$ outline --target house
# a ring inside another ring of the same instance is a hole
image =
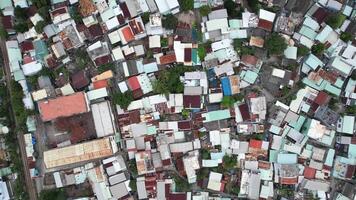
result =
[[[337,122],[337,128],[336,130],[341,133],[349,134],[350,135],[354,134],[355,130],[355,116],[351,116],[348,115],[340,117],[338,121]]]
[[[91,108],[95,127],[97,136],[99,138],[108,136],[112,135],[116,133],[116,128],[114,122],[114,117],[113,112],[112,112],[110,103],[107,101],[101,101],[103,102],[96,103],[91,105]]]
[[[80,92],[71,95],[58,97],[54,99],[52,99],[41,101],[38,102],[39,111],[41,115],[42,120],[45,121],[50,121],[60,117],[67,117],[82,113],[88,112],[89,111],[89,107],[87,105],[87,100],[85,94],[86,93]],[[67,109],[62,109],[65,108]]]
[[[262,9],[260,9],[259,12],[259,17],[258,28],[260,28],[267,31],[272,31],[273,25],[275,18],[276,14],[272,12]]]
[[[90,82],[90,80],[87,75],[87,73],[83,70],[82,70],[75,73],[70,77],[71,81],[71,85],[72,85],[74,89],[79,90],[80,90],[88,86]]]
[[[195,183],[197,178],[197,176],[195,170],[201,169],[200,168],[199,159],[199,153],[198,151],[194,151],[192,152],[188,152],[188,155],[184,157],[183,156],[183,161],[184,167],[186,174],[188,182],[189,183]]]
[[[164,15],[167,14],[177,14],[180,10],[180,6],[178,2],[178,0],[155,0],[157,6],[160,13]]]
[[[209,175],[209,179],[207,188],[211,190],[223,192],[224,190],[224,184],[220,181],[222,181],[222,177],[223,175],[219,173],[213,172],[211,171]]]

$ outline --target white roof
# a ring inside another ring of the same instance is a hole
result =
[[[212,43],[211,46],[212,50],[214,51],[218,51],[218,50],[230,47],[232,42],[231,39],[226,39],[216,42]]]
[[[122,51],[121,47],[117,46],[119,47],[117,47],[112,50],[112,54],[114,58],[114,60],[118,61],[119,60],[123,60],[125,58]]]
[[[221,185],[222,174],[211,171],[209,176],[209,180],[207,188],[212,190],[219,191],[220,191]]]
[[[220,135],[220,131],[214,130],[216,131],[210,131],[209,134],[210,142],[211,142],[213,146],[219,145],[221,144]]]
[[[108,34],[109,39],[111,43],[111,44],[115,44],[121,41],[120,34],[121,33],[117,30],[114,31]]]
[[[272,12],[262,9],[260,9],[259,14],[259,18],[262,19],[272,22],[274,21],[275,17],[276,14]]]
[[[210,93],[208,97],[209,103],[217,103],[222,101],[223,95],[222,93]]]
[[[107,29],[110,30],[119,26],[120,24],[117,17],[113,17],[113,18],[105,22]]]
[[[211,20],[207,21],[206,24],[207,31],[212,31],[221,29],[223,33],[227,31],[228,27],[228,22],[227,18],[222,18],[224,19],[219,19]]]
[[[107,136],[111,135],[115,133],[114,123],[114,119],[112,111],[110,105],[109,101],[104,101],[104,102],[93,104],[91,106],[92,113],[95,127],[97,136],[98,138]]]
[[[69,82],[68,84],[67,84],[60,88],[62,93],[62,95],[66,96],[67,95],[74,94],[75,92]]]
[[[108,95],[108,93],[106,88],[101,88],[99,89],[91,90],[86,93],[87,95],[88,100],[90,101],[95,100],[109,96]]]
[[[34,61],[33,62],[22,65],[22,68],[25,76],[29,76],[34,75],[40,71],[42,70],[42,64],[40,62]]]
[[[149,48],[160,48],[161,46],[160,40],[161,42],[161,40],[159,35],[152,35],[154,36],[149,36]]]
[[[126,92],[128,89],[128,87],[125,81],[121,81],[123,82],[118,83],[119,88],[122,93]]]
[[[280,77],[278,78],[284,78],[285,75],[285,71],[280,69],[274,68],[273,67],[272,76]]]
[[[32,92],[32,96],[34,101],[38,101],[48,97],[48,95],[46,89],[42,89],[40,90],[39,90]]]

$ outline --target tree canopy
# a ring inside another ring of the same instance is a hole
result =
[[[338,14],[334,14],[327,18],[326,23],[331,27],[335,29],[339,28],[345,20],[346,18],[346,16],[341,13],[336,13]]]
[[[211,7],[208,5],[204,5],[199,8],[199,13],[200,11],[201,16],[207,16],[211,11]]]
[[[302,45],[300,47],[299,45],[297,52],[298,56],[304,56],[308,54],[310,50],[306,46]]]
[[[225,155],[223,158],[223,168],[226,170],[230,170],[236,167],[237,161],[236,157],[234,156]]]
[[[43,190],[41,191],[39,199],[42,200],[66,200],[67,198],[67,196],[64,190],[62,189],[53,189],[49,190]]]
[[[167,14],[169,15],[164,15],[162,21],[162,26],[167,29],[175,29],[175,27],[176,27],[178,23],[178,19],[173,15],[171,14]]]
[[[147,24],[149,22],[150,16],[150,12],[147,12],[143,13],[141,17],[144,24]]]
[[[265,44],[269,54],[272,55],[279,55],[283,54],[285,49],[287,48],[287,44],[284,38],[281,36],[275,33],[273,33],[265,40]]]
[[[121,108],[126,109],[127,109],[127,108],[133,100],[134,100],[133,95],[131,91],[127,91],[123,93],[114,93],[113,96],[113,102],[118,105],[120,105]]]
[[[320,43],[313,45],[311,49],[312,53],[319,56],[323,54],[325,49],[325,48],[324,44]]]
[[[227,0],[225,1],[224,2],[224,8],[227,9],[228,15],[229,17],[234,18],[241,17],[242,15],[242,9],[232,0]]]
[[[182,11],[186,11],[193,10],[194,8],[194,0],[179,0],[180,7]]]
[[[153,91],[156,93],[162,94],[177,93],[182,93],[184,89],[184,85],[180,80],[180,76],[184,74],[184,72],[193,70],[190,68],[192,67],[182,66],[174,66],[176,67],[167,70],[161,71],[159,75],[157,80],[153,82]]]
[[[345,42],[347,42],[353,39],[353,37],[354,37],[352,33],[346,32],[342,32],[340,35],[340,39],[344,41]]]
[[[42,20],[36,23],[38,24],[35,25],[35,29],[37,33],[42,33],[44,28],[47,24],[45,21]]]

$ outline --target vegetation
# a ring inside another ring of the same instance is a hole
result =
[[[188,119],[190,115],[190,110],[187,109],[183,109],[182,111],[182,115],[183,119]]]
[[[351,105],[353,106],[347,106],[345,110],[346,113],[349,114],[355,115],[356,113],[356,105]]]
[[[49,190],[42,190],[39,197],[40,200],[66,200],[67,198],[67,196],[64,190],[62,189],[51,189]]]
[[[232,182],[228,182],[226,185],[226,190],[227,192],[232,194],[237,195],[239,194],[239,188],[237,184],[237,183]]]
[[[102,73],[106,71],[111,70],[114,72],[115,72],[115,64],[113,63],[109,63],[102,65],[97,68],[97,71],[100,73]]]
[[[178,19],[173,15],[171,14],[167,14],[169,15],[164,15],[163,19],[162,20],[162,26],[167,29],[175,29],[175,27],[176,27],[178,23]]]
[[[337,103],[338,105],[338,100],[336,98],[332,97],[329,102],[328,105],[330,109],[335,110],[336,108]]]
[[[242,16],[242,12],[243,10],[232,0],[228,0],[224,1],[224,8],[227,9],[228,15],[229,17],[234,18],[241,18]]]
[[[130,187],[132,191],[136,192],[137,190],[137,184],[136,180],[132,180],[132,178],[129,183],[129,187]]]
[[[324,44],[320,43],[313,45],[311,49],[312,53],[318,56],[320,56],[324,53],[325,49],[325,48]]]
[[[238,159],[234,156],[225,155],[223,158],[223,168],[226,170],[230,170],[236,168],[237,160]]]
[[[147,12],[143,13],[141,17],[144,24],[147,24],[149,21],[150,16],[150,12]]]
[[[70,11],[70,15],[71,17],[75,22],[79,24],[83,23],[82,20],[82,18],[81,13],[80,15],[78,8],[79,10],[78,6],[74,6],[72,7],[71,7]]]
[[[197,173],[197,180],[203,180],[203,179],[208,177],[209,175],[210,170],[207,168],[202,168],[198,170]]]
[[[281,55],[283,54],[285,49],[287,48],[287,44],[284,38],[276,33],[272,33],[265,41],[265,43],[267,50],[270,56],[271,55]]]
[[[74,56],[75,54],[75,62],[79,69],[84,69],[91,63],[92,63],[91,59],[88,54],[86,50],[84,49],[76,49]]]
[[[25,123],[27,119],[27,113],[25,109],[23,101],[22,101],[24,96],[23,91],[21,85],[17,82],[13,80],[12,80],[11,84],[12,96],[11,95],[12,101],[11,100],[14,113],[15,117],[16,116],[18,123],[20,126],[25,126]],[[24,127],[20,127],[22,128]]]
[[[14,25],[14,30],[17,32],[23,33],[29,30],[28,26],[26,22],[19,22]]]
[[[168,39],[166,38],[161,38],[160,44],[161,42],[161,47],[167,47],[168,45]]]
[[[179,4],[182,11],[186,11],[193,10],[194,8],[194,0],[179,0]]]
[[[298,47],[297,53],[298,57],[301,57],[307,55],[309,52],[310,51],[309,48],[305,47],[307,46],[302,45]]]
[[[338,14],[331,15],[326,21],[327,24],[334,29],[337,29],[338,28],[342,25],[346,18],[346,16],[341,13],[336,13]]]
[[[247,2],[249,7],[250,7],[252,12],[257,13],[258,13],[260,8],[261,8],[261,6],[258,0],[248,0]]]
[[[37,33],[42,33],[44,28],[47,24],[46,22],[42,20],[42,21],[37,22],[36,26],[35,24],[35,29]]]
[[[221,104],[222,107],[227,108],[233,107],[233,106],[236,101],[232,96],[223,96],[223,98]]]
[[[126,109],[127,109],[127,108],[134,99],[133,96],[132,92],[128,90],[129,91],[127,91],[123,93],[114,93],[113,96],[113,100],[114,104],[120,105],[121,108]]]
[[[0,27],[0,39],[7,39],[8,38],[8,34],[6,30],[1,26]]]
[[[200,7],[199,10],[201,16],[207,16],[211,11],[211,7],[207,5],[204,5]]]
[[[135,159],[131,159],[128,164],[129,167],[129,171],[131,175],[135,178],[138,174],[137,167]]]
[[[210,153],[207,149],[201,148],[203,149],[200,149],[201,158],[204,159],[210,159]]]
[[[182,93],[184,89],[184,85],[183,84],[180,80],[180,76],[184,74],[184,72],[191,71],[192,71],[192,67],[182,66],[174,66],[176,67],[167,70],[161,71],[159,75],[157,80],[153,82],[153,91],[156,93],[161,94],[178,93]]]
[[[235,50],[238,54],[243,55],[254,55],[255,53],[255,52],[254,48],[250,47],[244,46],[244,42],[246,42],[246,40],[242,39],[234,39],[233,44]]]
[[[349,42],[347,41],[353,40],[353,35],[351,33],[347,32],[342,32],[340,35],[340,39],[344,41],[345,42]]]
[[[208,41],[204,43],[198,45],[198,55],[201,61],[202,60],[205,58],[205,57],[207,53],[206,54],[206,49],[210,48],[212,42],[210,41]]]
[[[175,187],[176,185],[175,190],[177,192],[184,192],[189,191],[190,187],[189,188],[189,183],[184,179],[181,177],[177,175],[175,175],[174,174],[173,179],[175,183]]]

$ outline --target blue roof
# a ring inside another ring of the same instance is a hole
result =
[[[46,43],[42,40],[37,40],[33,42],[34,47],[35,49],[36,55],[36,59],[39,60],[44,60],[44,57],[48,55],[48,51]]]
[[[226,96],[230,96],[232,95],[231,90],[231,85],[228,77],[224,77],[222,78],[221,79],[222,86],[223,92],[223,94]]]

